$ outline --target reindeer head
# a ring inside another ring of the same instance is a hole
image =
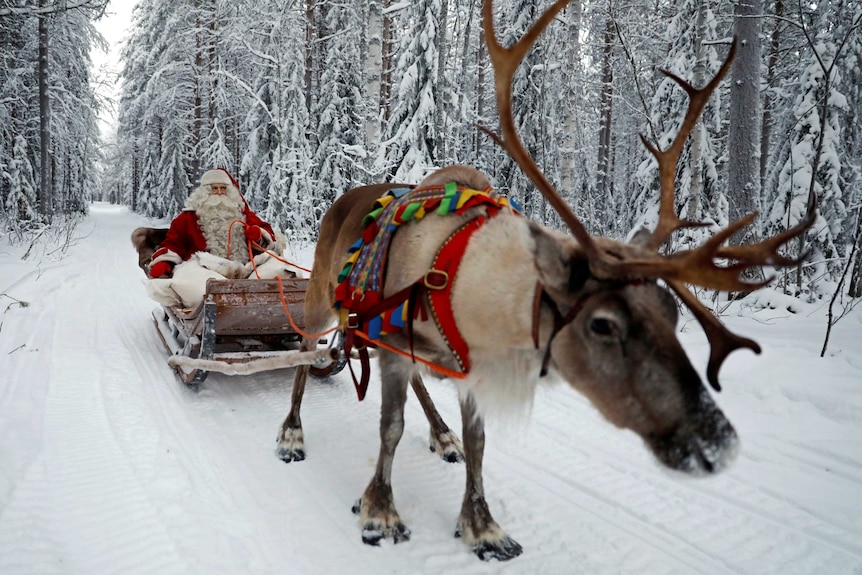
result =
[[[669,467],[691,473],[719,471],[732,460],[737,444],[736,433],[712,399],[676,337],[677,307],[670,288],[690,310],[703,327],[711,346],[706,378],[714,389],[719,391],[718,373],[723,360],[735,349],[747,348],[760,353],[758,343],[730,332],[687,288],[686,284],[722,291],[752,291],[769,282],[751,283],[741,278],[744,271],[760,265],[791,266],[800,261],[782,256],[777,250],[812,225],[815,215],[815,198],[810,197],[807,215],[797,226],[757,243],[738,246],[723,246],[726,240],[755,220],[755,213],[734,222],[697,248],[661,255],[658,250],[677,229],[705,225],[679,219],[674,212],[675,172],[685,142],[712,93],[729,69],[736,47],[735,41],[721,69],[703,89],[696,89],[672,73],[664,72],[685,90],[690,100],[681,129],[665,152],[641,138],[658,162],[660,178],[660,217],[654,232],[638,234],[630,244],[591,235],[549,182],[527,152],[516,131],[512,114],[511,88],[515,70],[533,44],[569,0],[556,0],[513,47],[504,48],[497,43],[490,0],[483,5],[485,37],[495,74],[496,95],[502,136],[486,131],[513,158],[571,229],[573,238],[560,238],[535,227],[537,261],[546,304],[554,310],[555,323],[549,350],[551,365],[576,389],[586,395],[610,422],[638,433],[661,462]]]

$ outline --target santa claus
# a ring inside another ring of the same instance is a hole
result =
[[[248,277],[272,277],[287,275],[281,265],[259,267],[269,260],[272,252],[280,255],[285,246],[284,238],[252,211],[241,194],[237,183],[225,169],[214,169],[203,173],[199,186],[188,198],[184,209],[172,222],[165,238],[153,254],[148,270],[151,280],[148,284],[148,293],[155,300],[165,305],[192,307],[203,299],[207,278],[232,279]],[[250,263],[254,257],[254,268]],[[250,252],[250,243],[254,246]]]

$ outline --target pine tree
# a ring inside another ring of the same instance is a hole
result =
[[[558,27],[552,25],[526,55],[515,72],[512,88],[512,108],[515,127],[527,151],[553,185],[557,187],[559,182],[558,163],[556,144],[553,140],[555,125],[551,111],[556,107],[555,90],[549,89],[554,83],[549,71],[556,67],[551,65]],[[544,221],[544,199],[513,160],[506,156],[501,159],[495,177],[497,186],[510,194],[521,207],[526,216]],[[497,14],[499,42],[505,46],[510,46],[520,39],[541,13],[534,2],[527,0],[515,0],[505,14]]]
[[[359,29],[351,24],[362,20],[363,16],[357,4],[330,5],[324,21],[326,42],[319,92],[313,116],[317,119],[315,133],[318,144],[314,157],[314,180],[318,182],[316,201],[329,205],[338,195],[362,182],[367,162],[366,157],[365,126],[367,94],[363,88],[366,82],[360,50],[361,42],[358,36]]]
[[[305,63],[304,59],[305,11],[291,2],[268,3],[263,7],[262,20],[257,26],[258,33],[246,41],[243,48],[256,63],[256,76],[248,81],[248,90],[253,93],[244,122],[244,128],[248,133],[248,145],[242,157],[241,173],[248,182],[245,193],[251,204],[267,220],[292,240],[307,240],[313,238],[322,211],[315,196],[315,187],[312,177],[312,151],[308,136],[310,126],[305,97]]]
[[[4,216],[7,220],[7,226],[14,229],[20,229],[37,221],[38,215],[35,209],[37,198],[37,186],[33,169],[30,159],[32,152],[28,150],[27,142],[22,134],[15,137],[12,157],[8,163],[8,168],[3,173],[7,191],[5,195],[4,208]]]
[[[774,233],[799,221],[805,213],[809,193],[812,189],[818,200],[818,218],[806,236],[807,249],[812,250],[811,265],[804,268],[810,289],[822,296],[822,290],[817,284],[817,278],[837,277],[841,269],[837,246],[845,239],[841,237],[846,216],[846,208],[843,198],[843,182],[841,176],[840,151],[842,147],[841,115],[847,108],[846,98],[838,91],[841,81],[839,69],[833,66],[838,50],[831,30],[823,28],[810,48],[808,62],[800,77],[799,84],[800,92],[796,99],[794,110],[797,121],[792,134],[792,143],[778,179],[779,193],[772,203],[767,224],[769,231]],[[801,287],[802,277],[797,279],[797,290]]]
[[[51,59],[49,64],[51,91],[51,129],[53,148],[52,152],[54,169],[52,174],[55,184],[55,205],[63,214],[84,213],[91,199],[91,194],[99,185],[97,180],[100,143],[97,115],[99,106],[91,83],[89,63],[90,49],[98,35],[87,12],[76,10],[59,12],[52,20],[50,30],[52,41]]]
[[[397,79],[393,96],[392,114],[387,124],[378,159],[379,172],[385,172],[389,177],[401,181],[418,181],[428,169],[436,165],[440,151],[436,150],[438,126],[434,123],[438,102],[435,98],[438,94],[438,49],[441,6],[439,0],[418,0],[409,6],[408,25],[401,42],[398,61],[394,74]]]
[[[719,180],[718,150],[723,149],[721,113],[721,90],[715,91],[691,133],[681,155],[676,174],[677,190],[674,211],[686,220],[712,222],[712,229],[702,228],[683,231],[677,241],[681,245],[701,243],[718,228],[727,224],[727,203]],[[671,17],[662,39],[668,50],[661,68],[674,74],[697,88],[703,87],[720,68],[724,54],[718,54],[718,21],[708,4],[701,0],[692,0],[677,7],[676,13]],[[676,82],[667,76],[662,75],[649,103],[649,121],[643,132],[663,150],[668,148],[678,133],[689,102],[687,94]],[[639,191],[631,204],[637,216],[630,229],[654,229],[658,216],[658,185],[659,179],[656,162],[648,151],[642,148],[640,154],[643,159],[636,172]]]

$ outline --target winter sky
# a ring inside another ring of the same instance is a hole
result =
[[[96,29],[102,34],[109,46],[108,50],[104,52],[97,48],[92,51],[91,56],[93,70],[97,79],[101,80],[99,87],[100,95],[116,100],[119,96],[120,85],[118,76],[121,69],[120,60],[120,54],[121,44],[128,33],[131,22],[133,8],[138,4],[137,0],[114,0],[109,3],[104,17],[95,23]],[[103,130],[112,124],[116,117],[116,105],[105,105],[102,110],[100,116],[103,123]]]

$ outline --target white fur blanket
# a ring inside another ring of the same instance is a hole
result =
[[[235,279],[250,278],[273,279],[277,277],[288,278],[298,277],[291,268],[268,253],[259,254],[254,259],[254,267],[251,262],[244,264],[226,259],[206,252],[197,252],[188,260],[175,267],[171,278],[156,278],[147,281],[147,293],[154,300],[163,305],[175,307],[193,308],[201,302],[205,294],[207,280],[211,278],[220,279]]]

